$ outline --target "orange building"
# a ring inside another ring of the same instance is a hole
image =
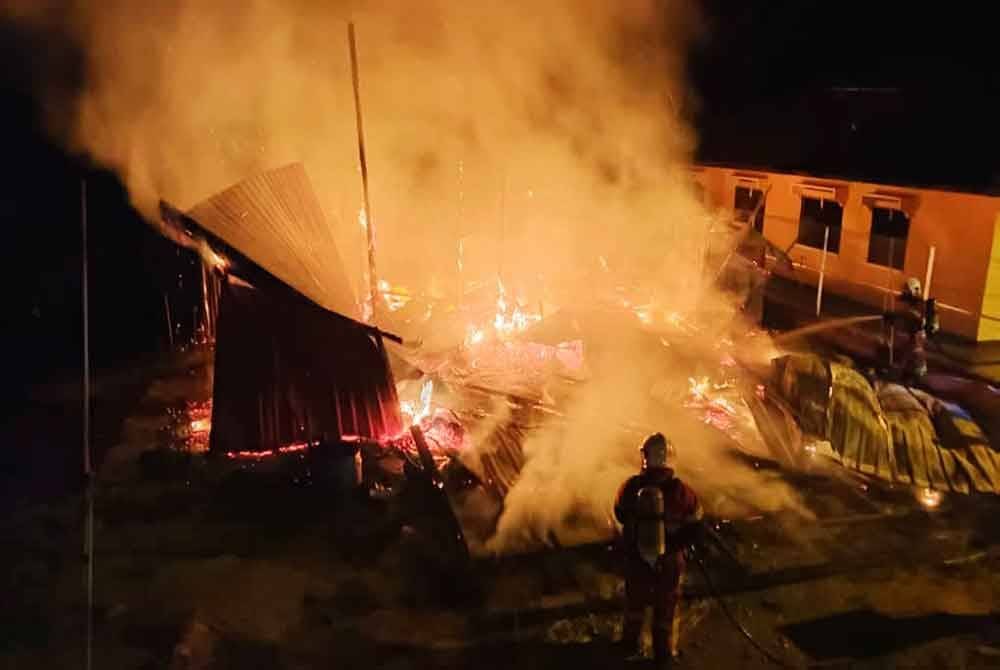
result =
[[[794,273],[776,271],[795,281],[817,287],[822,269],[824,294],[839,295],[872,307],[877,311],[888,306],[907,277],[918,277],[930,297],[937,298],[942,330],[972,341],[1000,340],[1000,197],[983,193],[864,182],[700,164],[693,168],[693,176],[709,207],[732,211],[736,218],[746,220],[763,199],[752,224],[774,245],[787,250],[796,267]]]

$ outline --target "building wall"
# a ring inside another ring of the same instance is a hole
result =
[[[938,300],[943,330],[971,339],[1000,338],[1000,328],[980,328],[981,314],[1000,309],[1000,276],[997,280],[997,305],[984,299],[994,240],[994,230],[1000,211],[1000,198],[984,195],[819,178],[805,176],[706,166],[695,171],[695,179],[702,184],[709,206],[732,210],[736,185],[743,179],[756,178],[767,191],[763,234],[776,245],[788,250],[797,268],[792,279],[816,286],[823,252],[797,243],[801,198],[796,188],[806,185],[833,187],[843,210],[842,229],[839,253],[827,253],[824,291],[843,295],[873,306],[874,314],[888,306],[907,277],[917,277],[924,284],[932,245],[936,250],[930,295]],[[872,219],[871,198],[876,194],[898,196],[911,221],[902,271],[867,262]]]
[[[994,227],[994,233],[991,257],[989,265],[978,335],[978,340],[1000,340],[1000,215],[998,215]]]

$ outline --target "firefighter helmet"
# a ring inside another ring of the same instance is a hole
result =
[[[674,456],[674,449],[672,443],[661,433],[654,433],[646,438],[642,444],[641,449],[643,460],[643,466],[645,469],[652,468],[663,468],[667,466],[668,460]]]

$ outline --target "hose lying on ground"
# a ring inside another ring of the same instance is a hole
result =
[[[701,557],[692,546],[688,553],[694,558],[704,577],[709,591],[733,626],[746,638],[749,643],[767,659],[776,665],[794,670],[801,670],[798,666],[791,664],[775,655],[756,641],[743,625],[737,620],[722,597],[718,592]]]

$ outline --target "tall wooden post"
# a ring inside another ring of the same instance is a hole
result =
[[[86,586],[86,633],[85,666],[86,670],[91,670],[92,666],[94,555],[94,478],[90,439],[90,417],[91,403],[89,345],[89,290],[87,216],[87,188],[86,179],[81,179],[81,227],[82,249],[81,275],[82,279],[82,307],[83,345],[82,360],[83,366],[82,425],[83,472],[85,480],[86,514],[84,525],[84,552],[86,560],[85,582]]]
[[[925,279],[923,290],[923,296],[924,300],[929,299],[932,279],[936,254],[936,246],[931,245],[929,251]]]
[[[379,304],[378,295],[378,278],[376,270],[376,250],[375,223],[372,215],[370,202],[368,173],[360,93],[359,71],[354,24],[351,21],[348,25],[348,36],[352,74],[353,89],[355,105],[360,164],[363,184],[363,200],[365,225],[367,244],[369,297],[371,308],[371,320],[375,323]]]
[[[819,318],[821,311],[825,274],[825,268],[828,251],[829,233],[830,231],[829,226],[825,226],[824,239],[818,282],[816,301],[816,316]]]

